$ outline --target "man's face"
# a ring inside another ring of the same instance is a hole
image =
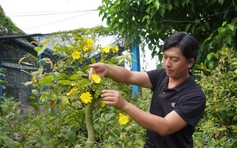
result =
[[[166,73],[170,78],[175,79],[179,79],[187,76],[188,75],[188,71],[194,63],[194,60],[192,59],[186,59],[182,54],[180,48],[176,47],[173,47],[167,50],[163,53],[163,65],[166,71]]]

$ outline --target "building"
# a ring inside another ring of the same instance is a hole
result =
[[[29,100],[29,96],[31,93],[31,89],[29,86],[25,86],[23,83],[27,81],[31,80],[31,76],[22,71],[23,70],[31,71],[37,69],[37,67],[18,64],[19,60],[25,55],[29,53],[37,57],[37,52],[33,49],[37,46],[36,43],[37,43],[34,37],[42,35],[40,34],[27,35],[13,24],[10,19],[6,17],[1,7],[0,8],[0,68],[5,68],[4,74],[5,76],[0,78],[6,82],[5,87],[0,87],[0,96],[13,97],[17,100],[24,104]],[[41,59],[45,57],[50,58],[53,62],[58,58],[52,56],[52,50],[46,49],[44,53],[41,55]],[[29,58],[27,62],[33,62]]]

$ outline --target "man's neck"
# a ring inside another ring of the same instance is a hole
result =
[[[169,89],[173,88],[177,86],[183,82],[187,79],[188,79],[190,75],[187,73],[187,75],[184,75],[186,76],[180,78],[174,79],[170,77],[169,78],[168,87]]]

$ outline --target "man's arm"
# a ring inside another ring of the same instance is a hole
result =
[[[169,135],[178,131],[185,127],[188,124],[174,111],[172,111],[164,117],[165,118],[152,114],[148,113],[150,112],[145,112],[138,108],[134,105],[130,103],[129,102],[126,108],[127,109],[121,109],[127,114],[140,125],[145,128],[149,130],[157,133],[162,136],[164,136]]]
[[[112,90],[103,90],[102,93],[102,97],[105,103],[123,111],[127,114],[140,125],[145,128],[149,130],[157,133],[162,136],[168,135],[176,132],[180,130],[186,126],[188,124],[174,111],[172,111],[163,118],[164,117],[157,116],[141,110],[134,105],[126,101],[118,91]]]
[[[136,72],[130,71],[127,69],[123,67],[119,66],[114,66],[106,64],[101,63],[97,63],[95,64],[91,64],[90,67],[91,67],[90,72],[90,76],[94,73],[98,74],[102,77],[104,77],[105,76],[110,78],[115,81],[122,83],[136,85],[143,87],[150,88],[152,87],[152,85],[146,72]]]

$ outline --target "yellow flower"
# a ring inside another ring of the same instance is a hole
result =
[[[64,96],[61,100],[62,106],[67,106],[65,105],[69,104],[69,99],[68,99],[65,97]]]
[[[67,94],[65,95],[69,97],[73,95],[71,91],[67,93],[65,93]]]
[[[74,86],[71,90],[71,92],[75,93],[76,91],[77,93],[77,88],[75,87]]]
[[[86,42],[87,47],[92,47],[93,45],[93,40],[92,39],[88,39]]]
[[[32,79],[32,83],[36,83],[38,80],[38,76],[33,76]]]
[[[100,106],[103,107],[106,105],[104,101],[100,101]]]
[[[77,51],[76,51],[72,53],[72,58],[75,60],[79,59],[81,56],[79,52]]]
[[[85,49],[84,47],[84,52],[87,53],[85,52],[90,52],[91,48],[86,47]]]
[[[66,93],[66,96],[70,97],[76,93],[77,92],[77,88],[75,87],[74,87],[69,91],[71,92]]]
[[[67,100],[63,103],[65,103],[66,106],[69,102],[69,100]]]
[[[119,116],[119,120],[118,121],[120,125],[126,125],[129,121],[130,120],[128,115],[123,114],[125,113],[120,113]]]
[[[117,53],[119,50],[118,46],[116,45],[112,47],[112,51],[113,53]]]
[[[90,103],[92,100],[93,99],[91,94],[88,92],[84,93],[82,93],[80,97],[81,101],[86,104]]]
[[[106,47],[102,48],[102,52],[107,53],[109,53],[111,47],[109,46],[104,46]]]
[[[97,84],[101,82],[101,79],[99,75],[97,74],[92,74],[91,78],[93,82],[97,83]]]

